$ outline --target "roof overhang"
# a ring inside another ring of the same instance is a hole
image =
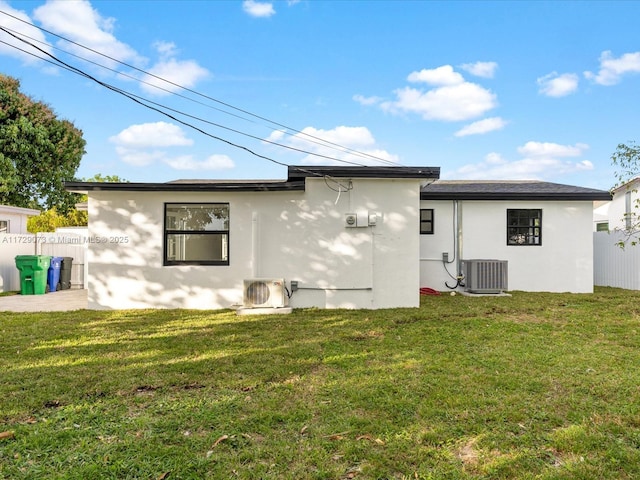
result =
[[[69,192],[84,193],[99,191],[157,192],[230,192],[281,191],[304,191],[304,181],[295,182],[281,181],[257,181],[253,182],[231,181],[219,182],[206,180],[187,182],[182,181],[162,183],[137,183],[133,182],[127,183],[95,182],[65,182],[65,187]]]
[[[386,166],[384,167],[374,166],[288,166],[288,181],[311,177],[356,178],[397,179],[413,179],[438,180],[440,173],[440,167],[420,167]]]
[[[214,180],[181,180],[163,183],[138,183],[132,182],[122,183],[100,182],[65,182],[65,187],[69,192],[82,193],[101,191],[158,192],[247,192],[272,191],[305,191],[305,178],[335,178],[420,179],[431,181],[436,180],[439,176],[440,169],[436,167],[375,167],[357,166],[341,167],[319,166],[289,166],[287,180],[234,180],[230,181]]]
[[[6,205],[0,205],[0,211],[10,214],[23,215],[32,216],[36,216],[41,214],[40,210],[33,209]]]

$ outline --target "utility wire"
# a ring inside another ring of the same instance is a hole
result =
[[[54,36],[74,45],[127,67],[183,90],[255,118],[265,121],[271,124],[297,133],[313,140],[306,140],[326,147],[334,147],[345,153],[351,153],[357,156],[374,160],[388,165],[397,166],[397,163],[326,140],[274,121],[206,95],[163,78],[105,54],[41,27],[28,22],[0,9],[0,13]],[[216,108],[159,86],[107,67],[54,46],[51,47],[87,62],[121,75],[135,80],[163,91],[221,112],[247,121],[251,120],[224,110]],[[314,155],[338,161],[342,161],[331,157],[305,152]],[[45,43],[21,33],[18,34],[40,43]],[[354,162],[343,161],[354,165],[365,166]],[[266,141],[282,147],[284,145]],[[284,131],[288,135],[293,135],[288,131]],[[10,29],[3,27],[4,32]]]
[[[326,179],[325,183],[329,180],[335,183],[341,188],[349,189],[348,187],[344,187],[340,182],[328,175],[325,175],[302,167],[290,165],[258,153],[242,145],[237,144],[207,132],[196,126],[182,120],[160,109],[169,107],[160,106],[159,108],[149,105],[145,102],[155,103],[99,80],[87,73],[65,62],[35,45],[6,30],[4,27],[0,26],[0,30],[15,38],[20,41],[29,45],[52,59],[52,60],[42,57],[1,40],[0,42],[34,57],[47,62],[90,80],[143,106],[159,113],[177,122],[195,130],[202,134],[232,146],[243,150],[255,156],[285,167],[294,169],[300,172]]]
[[[160,109],[146,104],[125,91],[116,87],[101,81],[90,75],[72,66],[34,45],[18,37],[7,31],[4,27],[0,27],[0,30],[12,36],[18,40],[28,44],[54,60],[49,62],[55,65],[61,66],[70,71],[91,80],[112,91],[120,94],[139,104],[157,112],[170,118],[203,134],[232,146],[246,151],[256,156],[267,160],[282,166],[289,167],[289,165],[266,156],[259,154],[248,148],[209,133],[195,126],[181,120],[165,112]],[[22,49],[17,49],[32,55],[43,60],[47,60]],[[5,44],[12,46],[6,42],[2,41]]]
[[[14,34],[12,30],[4,27],[0,26],[0,30],[22,42],[27,44],[53,59],[52,61],[25,50],[1,40],[0,42],[13,48],[62,68],[91,80],[142,105],[155,111],[161,113],[178,122],[210,137],[245,150],[253,154],[282,165],[289,165],[264,156],[260,155],[244,146],[238,145],[226,140],[208,133],[201,129],[187,122],[180,120],[174,116],[163,111],[162,109],[223,129],[260,141],[277,146],[301,153],[357,166],[362,166],[361,164],[329,156],[311,152],[298,148],[271,141],[195,116],[153,101],[119,88],[105,82],[99,80],[87,73],[71,65],[66,63],[57,57],[45,51],[32,43],[20,38],[19,34]]]

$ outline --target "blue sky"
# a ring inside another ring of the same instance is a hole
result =
[[[175,117],[171,118],[143,106],[90,80],[16,49],[35,50],[0,30],[0,72],[20,79],[22,92],[50,104],[59,116],[70,120],[83,131],[88,147],[77,176],[117,175],[131,181],[161,182],[182,178],[259,179],[287,177],[284,164],[343,165],[347,164],[439,166],[445,179],[535,179],[607,189],[616,182],[610,158],[619,143],[639,141],[640,109],[640,2],[344,1],[301,0],[297,1],[15,1],[0,0],[0,26],[99,80],[134,95]]]

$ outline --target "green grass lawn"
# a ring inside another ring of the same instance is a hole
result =
[[[640,293],[613,289],[598,289],[594,295],[514,293],[512,297],[424,296],[421,309],[362,311],[308,309],[281,316],[237,316],[231,311],[200,312],[187,310],[0,314],[0,478],[9,479],[397,479],[640,479]]]

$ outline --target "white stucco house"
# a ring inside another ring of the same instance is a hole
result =
[[[594,210],[594,223],[596,231],[628,230],[640,220],[640,177],[636,177],[628,182],[613,189],[611,201],[596,204]]]
[[[27,221],[30,216],[36,216],[41,213],[39,210],[12,206],[4,205],[0,205],[0,233],[23,234],[27,234]]]
[[[457,284],[455,277],[465,272],[459,262],[474,259],[489,259],[504,262],[508,269],[508,290],[589,293],[593,291],[593,202],[610,199],[609,192],[599,190],[538,181],[438,181],[423,188],[421,195],[422,218],[431,218],[432,230],[421,228],[421,284],[442,291]]]
[[[259,286],[284,292],[284,302],[292,307],[347,308],[419,307],[421,286],[445,291],[452,280],[445,267],[456,277],[459,259],[495,259],[508,261],[509,289],[592,292],[592,201],[607,198],[608,192],[539,182],[442,182],[437,167],[289,167],[287,180],[226,181],[200,180],[159,183],[67,183],[67,190],[88,194],[89,230],[88,277],[89,309],[145,308],[195,308],[214,309],[262,301]]]
[[[89,231],[88,287],[89,308],[134,308],[157,307],[195,308],[223,308],[243,303],[244,281],[254,279],[285,279],[291,297],[287,300],[292,307],[349,308],[379,308],[419,305],[419,243],[420,187],[438,178],[440,169],[431,167],[289,167],[287,180],[269,181],[183,181],[164,183],[67,183],[68,190],[88,193]]]

